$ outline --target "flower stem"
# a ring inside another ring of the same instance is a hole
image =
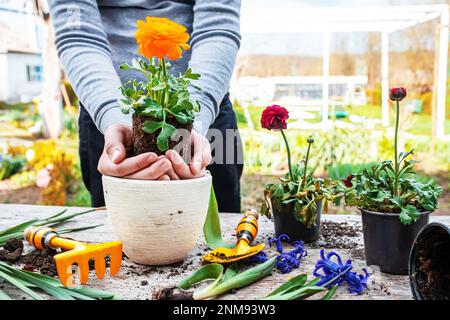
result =
[[[281,132],[286,146],[288,158],[288,164],[289,170],[290,180],[293,181],[293,175],[291,163],[291,157],[290,148],[285,134],[283,130],[281,128],[280,130]]]
[[[304,171],[303,178],[301,185],[302,192],[306,184],[307,168],[309,157],[311,145],[313,143],[309,142],[308,143],[308,147],[306,156],[305,161]]]
[[[393,192],[394,196],[398,196],[398,185],[399,173],[398,152],[398,138],[399,118],[399,100],[397,100],[396,103],[396,116],[395,131],[394,152],[394,162],[395,166],[394,171],[394,188]]]

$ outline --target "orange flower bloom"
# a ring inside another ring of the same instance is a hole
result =
[[[135,34],[135,37],[139,46],[139,53],[148,58],[155,57],[162,59],[167,56],[168,59],[172,60],[176,60],[180,58],[182,53],[182,49],[187,50],[191,47],[186,43],[190,37],[185,27],[166,18],[152,17],[146,17],[146,21],[138,20],[137,23],[138,30]]]

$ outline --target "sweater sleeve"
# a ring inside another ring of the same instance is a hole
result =
[[[200,92],[192,91],[191,96],[200,103],[201,110],[194,123],[194,128],[201,133],[205,134],[209,127],[214,121],[218,114],[221,101],[229,89],[229,84],[235,64],[237,54],[240,44],[240,10],[241,0],[223,0],[219,1],[203,0],[196,0],[193,9],[194,14],[193,29],[191,41],[192,54],[189,64],[193,71],[201,75],[201,77],[197,83],[201,88]]]
[[[55,31],[55,41],[61,63],[79,99],[90,115],[98,128],[103,133],[111,124],[131,124],[130,116],[124,115],[120,110],[117,100],[121,95],[119,88],[121,84],[120,79],[114,68],[111,56],[111,50],[102,23],[96,0],[79,0],[75,1],[55,0],[49,0],[50,13]]]

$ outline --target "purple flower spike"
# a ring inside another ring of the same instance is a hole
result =
[[[263,251],[261,251],[255,255],[252,256],[247,259],[248,262],[251,263],[263,263],[267,261],[268,259],[267,254]]]
[[[269,237],[268,242],[270,247],[272,247],[273,242],[276,246],[278,252],[281,253],[283,252],[282,241],[286,242],[290,242],[290,240],[289,236],[285,234],[282,234],[278,237]]]
[[[370,275],[365,268],[363,270],[366,275],[358,274],[350,270],[353,268],[351,260],[347,260],[344,265],[341,258],[336,252],[332,251],[325,256],[323,248],[320,252],[320,258],[317,262],[313,272],[313,275],[321,279],[317,284],[317,286],[323,286],[330,288],[335,285],[341,285],[344,281],[348,283],[350,292],[360,294],[366,287],[367,281]]]
[[[300,261],[288,253],[281,253],[277,258],[276,266],[280,271],[282,273],[288,273],[294,268],[298,268],[300,265]]]
[[[300,241],[296,241],[291,244],[296,248],[291,251],[287,253],[297,260],[299,260],[302,258],[307,256],[307,252],[304,248],[304,242]]]
[[[345,279],[349,285],[349,292],[358,294],[362,293],[367,286],[367,281],[370,277],[370,273],[364,267],[363,272],[364,271],[365,275],[360,274],[356,274],[356,272],[348,272],[346,275]]]

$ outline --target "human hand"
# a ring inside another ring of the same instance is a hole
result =
[[[118,124],[108,127],[104,134],[105,143],[103,152],[99,160],[98,167],[99,172],[105,175],[132,179],[149,180],[170,180],[168,172],[173,171],[171,162],[164,156],[159,157],[154,153],[148,152],[130,158],[126,158],[127,151],[131,150],[132,146],[132,130],[130,126]]]
[[[205,137],[194,130],[193,129],[190,136],[191,142],[192,157],[189,164],[186,163],[177,151],[173,150],[168,150],[165,154],[172,164],[173,170],[170,174],[170,179],[190,179],[200,177],[204,175],[206,170],[206,166],[209,165],[212,159],[209,141]]]

